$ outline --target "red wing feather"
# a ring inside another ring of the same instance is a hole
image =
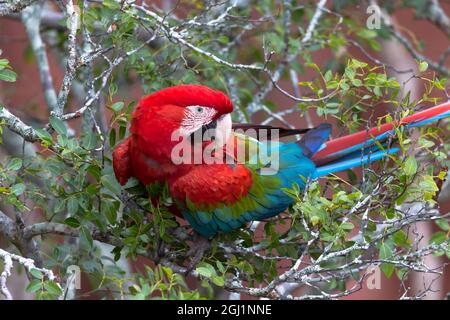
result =
[[[131,137],[129,137],[116,147],[112,154],[113,162],[113,167],[115,174],[116,178],[121,185],[125,185],[130,177],[132,176],[131,170],[130,155],[130,149]]]

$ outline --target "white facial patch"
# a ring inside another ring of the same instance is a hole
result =
[[[182,121],[180,129],[182,135],[187,136],[201,128],[204,125],[210,123],[213,119],[217,112],[215,109],[207,107],[195,105],[196,106],[189,106],[185,108],[185,115]]]
[[[215,140],[216,148],[218,148],[224,146],[227,142],[231,134],[232,128],[232,122],[231,115],[229,114],[225,114],[218,118],[217,121],[215,136]]]

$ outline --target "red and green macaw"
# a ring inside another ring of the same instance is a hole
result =
[[[247,222],[266,219],[284,212],[294,200],[282,190],[297,183],[302,189],[308,180],[375,161],[400,150],[396,147],[380,148],[398,126],[411,127],[420,126],[450,116],[450,102],[407,116],[398,122],[387,123],[374,128],[328,141],[331,130],[330,124],[323,124],[308,130],[279,129],[280,136],[304,133],[301,139],[296,142],[265,141],[254,139],[233,131],[232,127],[249,128],[249,125],[233,126],[231,121],[232,103],[224,93],[201,85],[180,85],[161,90],[145,97],[141,100],[132,116],[131,135],[113,151],[113,166],[117,180],[123,185],[133,176],[146,186],[156,182],[167,183],[170,194],[176,204],[176,208],[197,232],[206,237],[211,237],[220,232],[228,232],[241,227]],[[180,138],[185,145],[192,144],[187,138],[206,129],[212,129],[219,138],[202,141],[198,150],[204,151],[214,143],[216,150],[228,150],[227,146],[245,146],[248,150],[240,160],[236,152],[223,152],[226,159],[223,163],[207,163],[203,161],[192,163],[174,163],[173,150],[180,147]],[[262,148],[278,155],[277,169],[270,174],[264,171],[269,164],[258,161],[251,161]],[[179,135],[179,139],[174,139],[175,132]],[[260,129],[269,126],[255,126]]]

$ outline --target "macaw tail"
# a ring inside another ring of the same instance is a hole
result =
[[[430,123],[450,116],[450,101],[442,104],[414,114],[406,117],[401,120],[383,124],[379,126],[325,142],[322,147],[311,159],[317,164],[316,178],[335,172],[337,172],[367,164],[386,157],[401,150],[397,147],[392,147],[386,146],[390,136],[394,136],[396,127],[404,127],[409,128],[422,126]]]

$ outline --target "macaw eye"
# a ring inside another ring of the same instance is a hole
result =
[[[181,128],[186,134],[190,134],[195,131],[213,122],[214,118],[217,114],[217,111],[213,108],[200,105],[192,105],[186,107],[185,111],[184,116],[181,123]]]

